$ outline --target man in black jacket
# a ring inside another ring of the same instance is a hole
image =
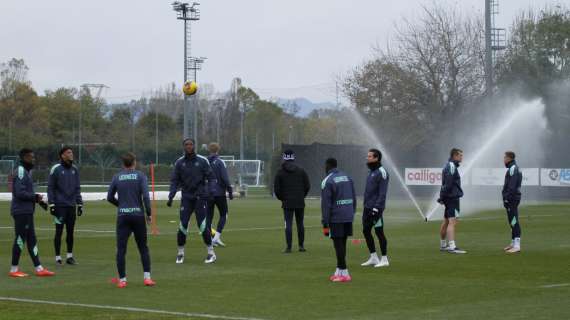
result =
[[[453,148],[450,153],[450,157],[442,172],[442,185],[440,191],[440,195],[437,201],[445,206],[444,219],[440,228],[440,236],[441,242],[440,247],[440,251],[458,254],[463,254],[467,251],[457,248],[455,240],[456,228],[460,211],[460,198],[463,197],[463,191],[461,187],[461,177],[458,168],[463,159],[463,152],[461,149]]]
[[[503,203],[507,213],[508,222],[511,228],[512,233],[511,236],[511,244],[504,249],[506,253],[516,253],[520,252],[520,244],[521,230],[518,212],[518,208],[521,198],[521,194],[522,174],[515,160],[515,153],[511,151],[506,151],[504,157],[504,163],[508,170],[505,175],[504,185],[502,191]]]
[[[54,246],[56,263],[62,265],[61,248],[61,242],[64,226],[66,231],[66,238],[67,250],[66,263],[75,266],[76,262],[73,256],[74,232],[76,217],[83,215],[83,204],[80,187],[79,171],[73,164],[74,157],[72,149],[66,145],[59,151],[60,163],[53,166],[48,177],[48,187],[47,189],[50,212],[54,217],[55,229]]]
[[[304,199],[307,195],[310,189],[310,184],[309,179],[305,171],[294,163],[295,155],[292,150],[285,150],[282,155],[284,161],[281,166],[276,175],[274,183],[274,192],[276,197],[281,201],[286,225],[285,232],[287,246],[283,253],[290,253],[292,245],[292,233],[293,215],[296,219],[299,245],[299,251],[303,252],[306,251],[304,247],[304,223],[303,225],[305,203]]]

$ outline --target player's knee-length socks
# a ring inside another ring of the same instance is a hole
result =
[[[378,237],[382,255],[384,256],[387,255],[387,240],[382,226],[380,227],[375,227],[374,229],[375,233]],[[364,236],[370,253],[376,252],[375,244],[374,239],[372,235],[372,226],[364,226],[363,231]]]
[[[341,238],[333,238],[333,242],[336,254],[337,260],[337,268],[343,270],[347,269],[346,262],[346,247],[347,237],[343,237]]]

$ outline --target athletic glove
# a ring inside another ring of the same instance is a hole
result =
[[[56,211],[55,204],[51,204],[50,206],[49,204],[49,211],[51,215],[55,217],[56,215]]]
[[[42,201],[43,197],[41,194],[35,194],[35,201],[36,203],[40,203]]]
[[[379,213],[379,210],[377,208],[373,208],[372,211],[372,215],[375,216]]]
[[[508,200],[504,200],[503,203],[504,207],[507,208],[509,207],[509,201]]]
[[[40,200],[39,205],[43,210],[47,211],[48,207],[48,204],[46,202],[42,201],[41,202]]]
[[[165,204],[169,207],[172,207],[173,199],[168,199],[167,203]]]
[[[147,224],[148,224],[150,225],[152,221],[152,216],[150,215],[146,215],[146,220]]]
[[[83,207],[82,205],[78,205],[76,209],[77,216],[82,216],[83,212]]]
[[[330,229],[328,224],[323,224],[323,234],[325,237],[329,237],[330,233]]]
[[[444,204],[444,201],[440,198],[438,198],[437,201],[439,204]]]
[[[233,190],[230,186],[228,189],[228,196],[230,200],[233,200],[234,198],[233,194]]]

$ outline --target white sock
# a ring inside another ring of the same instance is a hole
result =
[[[451,250],[455,249],[456,247],[455,241],[454,240],[450,240],[449,243],[449,245],[448,245]]]
[[[37,272],[42,271],[44,269],[42,265],[39,265],[35,268]]]
[[[184,247],[178,247],[178,255],[184,255]]]
[[[207,251],[209,255],[215,255],[213,246],[211,245],[209,246],[207,246]]]
[[[218,232],[216,232],[215,236],[214,234],[214,239],[212,240],[216,241],[219,241],[221,237],[221,234]]]
[[[386,260],[387,262],[388,258],[388,257],[384,255],[383,257],[382,255],[382,260]]]
[[[58,255],[58,256],[55,257],[56,262],[57,261],[61,261],[62,259],[62,257]]]
[[[378,256],[376,252],[372,253],[371,252],[370,257],[373,259],[378,259]]]
[[[19,270],[18,266],[11,266],[10,271],[11,272],[17,272]]]
[[[348,276],[349,274],[348,269],[343,269],[345,270],[341,270],[341,275],[344,276]]]
[[[440,246],[443,248],[447,246],[447,241],[445,240],[440,240]]]
[[[73,254],[68,252],[66,257],[68,258],[72,258],[73,256]]]
[[[127,282],[127,278],[125,276],[124,278],[120,278],[120,281],[123,282]]]
[[[515,238],[514,241],[514,247],[520,248],[520,240],[522,239],[518,238]]]
[[[338,268],[336,268],[336,270],[334,274],[335,276],[339,276],[341,272],[342,271]]]
[[[151,279],[151,275],[150,272],[144,272],[144,279]]]

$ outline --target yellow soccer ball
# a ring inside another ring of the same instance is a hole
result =
[[[197,92],[198,88],[198,86],[196,82],[194,81],[186,81],[183,86],[183,90],[184,94],[189,96],[193,95]]]
[[[211,235],[214,236],[216,235],[216,229],[212,228],[211,229]]]

